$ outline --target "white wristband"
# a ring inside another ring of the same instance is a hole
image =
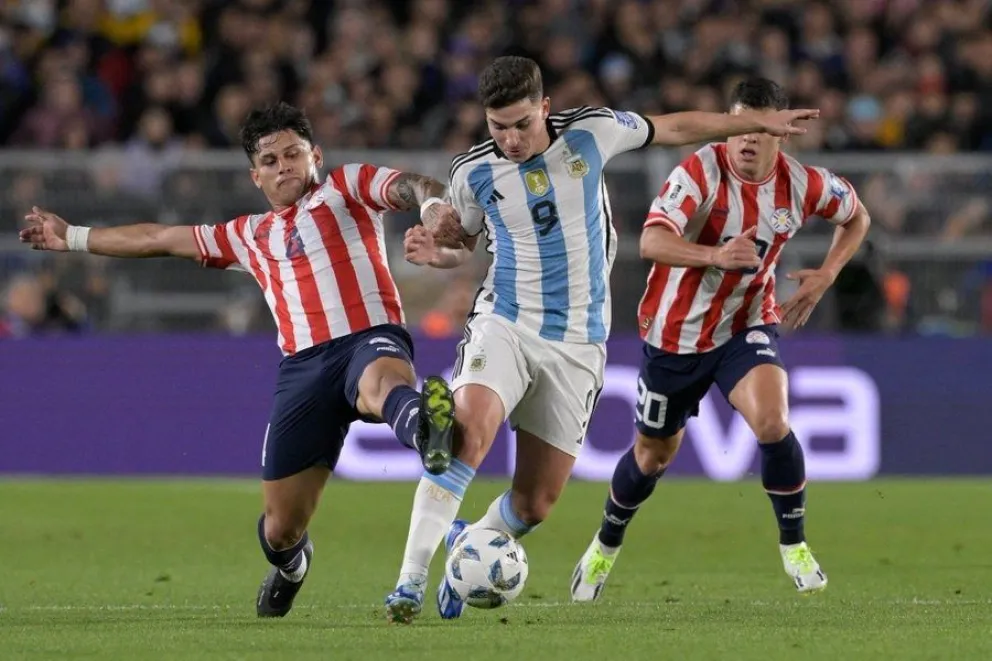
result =
[[[68,246],[68,250],[74,252],[88,252],[88,236],[91,228],[84,226],[69,226],[66,233],[66,242]]]
[[[430,197],[421,204],[420,211],[421,216],[423,216],[427,209],[431,206],[438,204],[445,204],[444,200],[438,197]]]

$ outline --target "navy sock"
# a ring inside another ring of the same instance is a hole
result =
[[[382,412],[384,421],[388,423],[400,441],[404,445],[412,449],[417,449],[417,441],[416,436],[418,427],[421,395],[413,388],[407,385],[400,385],[391,390],[385,399]]]
[[[606,501],[599,537],[600,542],[605,546],[618,547],[622,544],[627,525],[636,513],[637,509],[653,492],[658,481],[664,473],[664,468],[653,475],[645,475],[636,462],[633,447],[618,461],[611,483],[610,494]]]
[[[306,531],[299,541],[291,547],[283,550],[273,550],[264,535],[264,523],[265,517],[263,513],[258,522],[258,537],[263,551],[269,563],[287,573],[295,572],[300,566],[303,560],[303,549],[310,540]]]
[[[792,430],[780,442],[759,444],[762,452],[761,469],[763,487],[768,494],[773,506],[780,532],[780,544],[795,544],[805,541],[804,529],[806,476],[803,451]]]

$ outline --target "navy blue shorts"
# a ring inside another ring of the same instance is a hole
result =
[[[643,348],[643,358],[638,381],[638,400],[635,424],[639,433],[652,438],[665,438],[673,435],[685,426],[689,418],[697,415],[700,402],[714,382],[728,400],[733,387],[753,368],[763,364],[772,364],[784,368],[779,353],[777,325],[764,325],[751,327],[735,335],[724,344],[709,352],[698,354],[678,354],[666,352],[647,344]]]
[[[393,357],[413,362],[412,338],[402,326],[386,324],[377,326],[305,349],[283,359],[280,365],[272,411],[263,444],[262,461],[263,480],[275,480],[291,476],[317,464],[334,469],[350,424],[362,417],[356,409],[359,381],[366,367],[378,358]]]

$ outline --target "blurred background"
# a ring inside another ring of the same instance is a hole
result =
[[[841,277],[813,319],[812,332],[965,336],[992,332],[992,227],[988,192],[992,168],[992,12],[987,0],[511,0],[460,2],[446,0],[0,0],[0,338],[59,333],[207,330],[235,334],[275,331],[256,285],[247,275],[207,271],[169,260],[134,261],[34,253],[17,244],[16,231],[31,204],[44,205],[76,224],[220,222],[266,206],[247,176],[248,163],[237,144],[238,123],[252,106],[282,99],[304,106],[332,166],[357,159],[445,177],[451,156],[484,137],[483,113],[474,99],[477,73],[499,53],[527,54],[541,62],[554,110],[581,105],[606,105],[648,113],[723,109],[728,90],[741,75],[759,73],[785,84],[795,105],[820,107],[823,118],[787,147],[809,163],[829,166],[854,182],[874,220],[869,244]],[[650,148],[614,161],[607,174],[621,247],[613,278],[615,330],[632,332],[647,266],[637,257],[636,238],[650,201],[682,153]],[[411,324],[432,337],[457,336],[485,261],[457,273],[416,269],[401,260],[401,236],[415,219],[396,214],[389,221],[391,259]],[[786,250],[779,272],[818,262],[829,243],[828,228],[813,222]]]

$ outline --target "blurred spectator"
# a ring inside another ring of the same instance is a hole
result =
[[[82,302],[70,294],[49,289],[40,278],[25,274],[14,277],[8,284],[4,292],[3,313],[0,317],[0,338],[15,338],[62,332],[77,332],[84,329],[86,312]]]
[[[463,151],[486,136],[483,111],[475,100],[476,77],[493,56],[525,53],[542,63],[554,110],[583,105],[609,105],[648,113],[723,109],[727,91],[743,75],[761,74],[784,83],[796,104],[820,107],[822,117],[785,145],[789,151],[920,150],[935,154],[992,150],[992,2],[985,0],[492,0],[335,0],[0,0],[0,144],[27,149],[58,149],[63,169],[19,160],[2,173],[9,185],[0,190],[0,225],[9,232],[32,204],[46,204],[76,222],[100,225],[146,220],[172,223],[219,222],[245,212],[248,200],[263,202],[243,172],[201,167],[174,168],[188,149],[239,149],[238,127],[252,106],[281,98],[304,106],[332,164],[338,149],[372,147]],[[866,167],[850,176],[873,217],[873,239],[905,234],[957,244],[992,233],[988,172],[919,167],[909,158],[898,167],[874,174]],[[940,276],[904,265],[855,262],[838,283],[834,317],[845,329],[910,328],[922,317],[926,328],[942,328],[957,315],[970,316],[992,331],[992,279],[982,276],[963,289],[932,295],[945,285],[956,289],[962,276],[951,263]],[[129,264],[63,255],[44,265],[37,254],[10,250],[0,265],[0,278],[27,270],[49,269],[43,291],[70,291],[98,326],[115,296],[171,286],[154,263]],[[458,332],[478,280],[457,277],[422,318],[422,305],[411,305],[411,323],[436,336]],[[628,240],[642,223],[646,174],[607,172],[617,229]],[[232,333],[253,332],[271,323],[256,297],[201,314]],[[31,328],[30,286],[19,280],[6,330]],[[83,163],[74,152],[98,148],[97,158]],[[209,286],[222,290],[232,281],[210,274]],[[823,224],[810,223],[809,234],[830,232]]]
[[[793,146],[800,149],[929,148],[933,134],[942,135],[934,150],[992,150],[992,4],[982,0],[908,0],[904,2],[760,0],[534,0],[459,2],[448,0],[319,2],[304,0],[8,0],[0,5],[0,142],[38,148],[129,141],[149,107],[164,108],[171,116],[174,132],[192,146],[236,147],[236,127],[250,106],[282,98],[305,105],[320,136],[333,146],[464,147],[482,128],[481,116],[469,127],[460,102],[473,99],[478,72],[494,56],[507,52],[530,54],[541,62],[556,109],[583,103],[607,104],[648,112],[721,108],[727,88],[740,75],[757,72],[786,84],[797,104],[831,106],[816,129]]]
[[[442,338],[454,337],[460,335],[468,315],[471,311],[478,285],[477,280],[471,275],[451,278],[447,283],[440,298],[423,316],[420,323],[420,329],[427,337]]]

